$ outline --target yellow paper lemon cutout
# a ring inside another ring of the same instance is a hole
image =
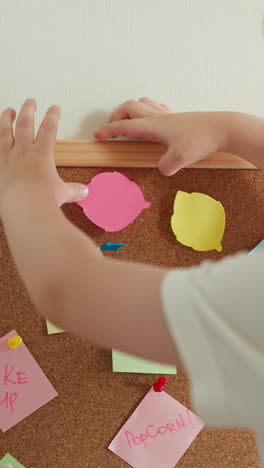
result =
[[[175,198],[174,205],[174,213],[171,218],[171,226],[177,240],[184,245],[192,248],[198,251],[206,251],[213,250],[222,251],[221,241],[224,233],[225,225],[225,211],[223,206],[220,202],[209,196],[201,193],[194,192],[190,194],[182,191],[178,191]]]

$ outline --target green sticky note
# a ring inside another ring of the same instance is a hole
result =
[[[14,458],[8,453],[0,460],[0,468],[5,464],[11,464],[12,466],[12,468],[26,468]]]
[[[53,324],[47,320],[46,319],[47,327],[48,334],[52,334],[61,333],[65,331],[61,329]]]
[[[127,372],[134,373],[157,374],[176,374],[177,370],[175,366],[157,363],[139,358],[132,355],[115,350],[112,350],[112,360],[113,372]]]

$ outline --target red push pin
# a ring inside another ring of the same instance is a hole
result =
[[[162,392],[164,388],[164,387],[167,383],[167,379],[164,377],[159,377],[157,381],[153,384],[153,388],[155,392]]]

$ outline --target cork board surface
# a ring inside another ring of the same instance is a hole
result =
[[[69,334],[47,336],[45,323],[35,310],[16,272],[8,250],[2,227],[0,224],[0,336],[15,328],[20,335],[58,392],[58,397],[4,434],[0,432],[0,459],[8,451],[27,468],[84,468],[88,467],[113,468],[123,468],[129,466],[106,448],[109,443],[146,393],[156,377],[152,375],[114,374],[111,370],[111,351],[95,347]],[[83,215],[80,207],[75,204],[64,206],[65,215],[81,229],[96,240],[98,246],[107,241],[123,242],[128,245],[118,253],[107,253],[121,258],[171,267],[186,267],[197,264],[206,259],[218,260],[225,256],[244,249],[250,251],[264,236],[264,175],[263,171],[185,170],[170,178],[163,177],[154,169],[127,169],[120,171],[138,183],[151,207],[140,215],[134,223],[119,233],[106,234],[87,220]],[[222,253],[213,252],[199,253],[178,244],[170,228],[170,219],[176,190],[203,192],[220,200],[225,207],[227,220]],[[204,428],[178,464],[178,468],[258,468],[254,434],[245,430],[219,430]],[[167,391],[184,405],[191,408],[188,378],[182,371],[175,376],[168,376]],[[64,180],[88,183],[91,177],[103,170],[83,168],[63,168],[59,171]]]

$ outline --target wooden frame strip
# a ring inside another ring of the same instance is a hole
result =
[[[132,141],[110,141],[104,142],[98,141],[76,140],[61,140],[56,143],[56,147],[55,158],[57,166],[75,167],[116,167],[131,168],[135,167],[140,168],[156,168],[159,160],[166,151],[166,148],[162,145],[155,143]],[[187,167],[190,168],[228,169],[257,169],[252,164],[234,155],[227,153],[215,153],[202,160]]]

